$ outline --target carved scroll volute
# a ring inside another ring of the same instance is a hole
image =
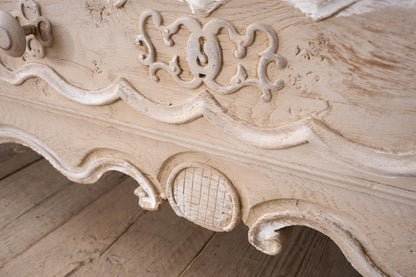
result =
[[[0,11],[0,47],[3,51],[5,53],[10,56],[15,57],[19,57],[23,55],[26,49],[25,30],[19,23],[17,19],[8,13],[4,12],[5,11]]]
[[[334,213],[328,208],[305,201],[292,199],[293,200],[276,200],[265,202],[253,207],[245,223],[250,227],[248,237],[249,242],[259,250],[270,255],[277,255],[282,249],[290,231],[287,227],[294,226],[305,226],[316,230],[330,237],[337,245],[354,268],[364,276],[374,276],[378,277],[395,276],[399,276],[396,271],[387,272],[379,267],[384,263],[375,256],[370,254],[374,251],[369,251],[372,247],[367,238],[348,221],[340,215]]]
[[[247,27],[245,34],[241,35],[230,22],[220,19],[214,19],[204,24],[195,18],[187,17],[181,17],[169,25],[163,25],[160,13],[153,10],[148,10],[141,15],[139,24],[141,33],[136,37],[136,45],[146,46],[148,54],[139,54],[139,62],[149,67],[149,72],[155,81],[159,81],[157,70],[165,70],[179,84],[188,89],[196,89],[204,84],[213,92],[227,95],[235,92],[246,86],[258,87],[262,93],[262,100],[266,102],[271,101],[271,91],[280,91],[284,85],[282,80],[270,80],[267,75],[267,68],[270,63],[274,63],[279,70],[286,66],[286,59],[278,54],[278,38],[273,29],[263,23],[253,23]],[[222,49],[217,35],[222,28],[228,31],[230,41],[235,44],[234,56],[238,59],[243,59],[246,55],[247,50],[254,42],[256,32],[263,32],[268,38],[269,44],[262,52],[258,53],[257,77],[249,77],[244,66],[240,62],[236,66],[236,73],[225,86],[215,80],[220,73],[222,65]],[[174,46],[173,35],[179,31],[181,26],[185,27],[190,33],[187,45],[187,60],[192,76],[192,80],[184,80],[181,75],[182,70],[179,63],[180,56],[174,56],[169,63],[158,62],[156,58],[156,49],[146,29],[147,18],[152,18],[156,29],[160,31],[164,42],[168,46]]]
[[[51,46],[53,41],[52,30],[52,26],[49,20],[45,17],[41,15],[39,5],[35,2],[31,0],[21,0],[19,3],[19,10],[14,16],[4,11],[0,11],[0,49],[6,54],[13,57],[20,57],[27,53],[26,58],[42,58],[45,54],[45,47]],[[28,17],[28,9],[33,16],[34,17]]]

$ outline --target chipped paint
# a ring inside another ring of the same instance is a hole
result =
[[[393,0],[283,0],[290,3],[295,7],[302,11],[306,15],[315,21],[319,21],[332,16],[342,17],[343,16],[351,16],[357,14],[361,14],[373,12],[380,8],[393,7],[412,8],[416,8],[416,0],[399,0],[401,1]]]

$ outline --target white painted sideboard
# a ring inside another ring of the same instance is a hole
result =
[[[416,276],[416,2],[411,0],[290,0],[286,1],[274,0],[82,0],[76,1],[22,0],[0,2],[0,142],[16,142],[29,146],[44,156],[56,168],[71,180],[82,183],[94,183],[106,172],[116,170],[129,175],[139,183],[135,192],[143,209],[156,210],[163,199],[167,199],[177,215],[214,231],[231,231],[240,221],[249,226],[248,240],[259,250],[272,255],[279,252],[290,234],[288,226],[303,225],[316,229],[333,239],[354,267],[364,276]]]

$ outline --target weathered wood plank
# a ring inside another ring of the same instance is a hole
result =
[[[43,237],[64,223],[84,208],[93,201],[106,193],[126,177],[120,173],[114,173],[108,175],[102,180],[94,184],[87,185],[83,184],[70,183],[38,205],[37,205],[30,210],[23,214],[3,228],[0,228],[0,245],[3,245],[0,249],[0,268],[6,263],[23,252],[38,241]],[[53,171],[52,167],[49,171]]]
[[[38,205],[47,198],[56,193],[64,186],[70,182],[60,173],[54,170],[51,170],[51,166],[47,161],[43,159],[0,181],[0,228],[2,228],[35,206]]]
[[[9,143],[0,144],[0,180],[4,179],[5,177],[10,175],[24,167],[42,158],[38,154],[27,147],[21,145]]]
[[[138,207],[136,198],[132,193],[137,184],[131,179],[122,182],[105,195],[94,202],[59,228],[52,232],[19,256],[7,263],[0,270],[0,276],[64,276],[74,271],[81,266],[92,261],[97,258],[135,222],[137,218],[145,212]]]
[[[324,276],[329,277],[343,277],[361,276],[352,267],[345,258],[337,246],[328,238],[322,234],[313,230],[301,227],[297,227],[293,229],[291,236],[281,254],[274,256],[269,256],[258,251],[247,242],[247,227],[241,225],[233,231],[229,233],[217,233],[207,246],[201,253],[183,273],[181,276],[253,276],[288,276],[292,277],[297,276],[320,277]]]
[[[164,204],[160,210],[156,213],[149,213],[138,219],[130,229],[110,248],[100,258],[89,264],[77,272],[74,276],[177,276],[204,246],[214,233],[189,222],[176,216],[168,205]]]

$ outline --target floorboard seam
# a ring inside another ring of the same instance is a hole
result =
[[[110,190],[106,192],[101,195],[84,207],[70,217],[66,220],[62,222],[57,226],[49,232],[45,234],[41,237],[35,242],[30,245],[23,251],[19,254],[15,256],[11,259],[2,265],[0,265],[0,269],[4,268],[5,266],[22,255],[28,250],[47,236],[55,231],[72,219],[72,218],[76,216],[93,204],[100,199],[112,191],[117,187],[124,181],[127,179],[127,176],[122,176],[118,185],[113,186]]]
[[[80,262],[76,267],[71,270],[71,271],[64,275],[64,277],[69,277],[81,269],[85,264],[85,262]]]
[[[209,245],[213,239],[216,234],[216,232],[215,231],[205,243],[203,246],[196,254],[192,259],[184,268],[179,274],[178,277],[182,277],[186,272],[198,258],[202,253]]]
[[[128,225],[114,240],[99,254],[99,256],[94,259],[90,258],[88,262],[90,264],[101,257],[118,241],[143,215],[147,213],[147,211],[144,211],[141,213],[130,223]],[[78,271],[88,263],[82,262],[80,262],[79,265],[74,268],[63,277],[69,277],[71,276]]]
[[[9,222],[4,225],[0,227],[0,231],[4,230],[7,226],[11,224],[32,210],[41,205],[59,193],[63,190],[64,190],[69,186],[75,184],[72,182],[67,180],[61,187],[43,199],[36,203],[32,206],[24,211],[16,217]]]
[[[140,217],[141,217],[148,212],[146,211],[144,211],[140,214],[130,223],[128,225],[125,229],[125,230],[122,231],[119,236],[103,250],[98,257],[99,258],[105,254],[122,236],[138,221]]]
[[[11,172],[0,178],[0,182],[1,181],[20,171],[42,160],[43,159],[45,158],[41,157],[27,164],[22,167],[20,167],[17,169]]]

